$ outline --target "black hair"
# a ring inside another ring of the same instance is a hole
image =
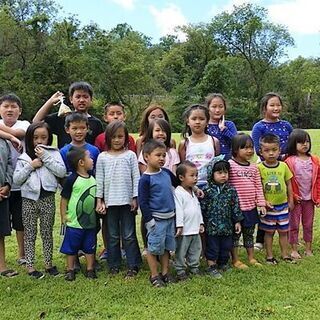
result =
[[[272,133],[268,133],[264,135],[259,139],[259,145],[261,148],[261,144],[266,143],[270,143],[268,144],[274,143],[278,145],[280,148],[280,140],[279,136],[276,135]]]
[[[212,175],[215,172],[219,171],[228,172],[229,174],[230,170],[230,163],[228,161],[224,160],[219,160],[221,161],[217,161],[214,165],[212,171]]]
[[[28,155],[32,160],[36,158],[35,151],[34,152],[35,147],[33,142],[34,134],[35,130],[39,128],[46,128],[48,132],[48,143],[49,147],[52,144],[53,140],[53,135],[51,130],[49,126],[46,122],[42,121],[34,123],[32,123],[28,128],[25,137],[25,142],[26,152]]]
[[[108,102],[104,107],[104,111],[107,112],[108,108],[112,106],[117,106],[121,107],[123,112],[124,112],[125,107],[121,102],[113,101],[112,102]]]
[[[12,103],[17,103],[17,104],[21,110],[22,106],[22,104],[21,100],[16,94],[12,93],[7,93],[9,94],[6,94],[0,97],[0,105],[5,101],[14,102]]]
[[[129,140],[129,136],[127,128],[124,122],[122,121],[113,121],[107,125],[105,132],[105,139],[106,145],[109,150],[111,149],[111,144],[112,138],[115,134],[118,129],[123,128],[125,133],[125,139],[124,148],[127,148],[128,146]]]
[[[239,133],[232,137],[231,144],[232,156],[235,157],[236,157],[239,150],[240,149],[244,149],[246,146],[248,142],[250,142],[253,148],[254,144],[253,141],[250,135],[243,133]]]
[[[281,97],[278,93],[272,92],[270,92],[266,94],[265,95],[261,100],[260,105],[261,112],[263,115],[266,110],[267,105],[269,100],[274,97],[277,97],[279,100],[282,107],[283,105],[283,101]]]
[[[77,90],[81,90],[88,93],[92,99],[93,95],[93,89],[91,85],[87,82],[81,81],[79,82],[75,82],[70,85],[69,90],[69,97],[72,97],[75,91]]]
[[[69,165],[72,171],[77,171],[79,162],[80,160],[84,160],[84,159],[86,155],[86,149],[82,147],[80,147],[72,146],[67,153],[66,158]]]
[[[214,98],[219,98],[223,101],[224,109],[225,109],[225,111],[227,106],[225,97],[220,93],[212,93],[208,95],[205,99],[205,103],[208,109],[211,103]]]
[[[185,122],[185,126],[183,129],[182,133],[182,137],[186,139],[188,137],[186,136],[191,136],[192,132],[190,128],[187,123],[187,121],[191,114],[193,110],[202,110],[204,113],[208,123],[210,119],[209,109],[205,106],[200,104],[195,104],[188,107],[183,114],[183,118]],[[205,131],[206,133],[206,128]]]
[[[311,139],[309,134],[307,131],[300,129],[294,129],[289,136],[287,146],[287,152],[289,156],[292,155],[296,155],[297,153],[297,143],[304,143],[308,141],[309,143],[309,148],[307,151],[307,155],[310,155],[311,145]]]
[[[184,177],[187,171],[187,168],[197,168],[195,164],[192,162],[188,160],[184,160],[186,161],[181,162],[178,166],[176,170],[176,177],[178,178],[179,182],[181,182],[179,178],[180,175]]]
[[[144,144],[143,149],[143,155],[146,154],[151,154],[154,150],[158,148],[162,148],[166,150],[166,145],[162,142],[157,140],[151,139]]]
[[[171,144],[171,128],[169,123],[164,119],[157,119],[152,121],[151,121],[146,132],[145,140],[148,140],[153,139],[153,131],[156,123],[163,131],[167,132],[166,133],[166,139],[164,142],[167,148],[170,148]]]
[[[69,128],[70,124],[70,123],[75,122],[85,122],[88,128],[89,125],[88,118],[84,113],[80,112],[71,112],[73,113],[68,114],[65,119],[65,128]]]

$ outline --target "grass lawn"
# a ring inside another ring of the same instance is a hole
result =
[[[314,257],[305,258],[296,265],[290,265],[282,262],[277,266],[264,265],[261,269],[252,267],[248,270],[244,271],[233,270],[224,274],[223,279],[216,280],[206,276],[196,277],[185,282],[158,289],[152,288],[148,281],[149,272],[145,261],[142,270],[134,280],[123,280],[123,273],[112,278],[107,274],[106,266],[102,264],[102,271],[98,273],[98,280],[87,280],[82,274],[78,275],[76,281],[68,283],[62,277],[54,278],[47,276],[41,280],[30,280],[23,267],[16,267],[16,243],[14,234],[6,239],[8,267],[15,267],[21,274],[14,278],[0,278],[0,320],[20,319],[207,319],[320,319],[320,305],[320,252],[319,248],[320,238],[320,220],[318,210],[315,223]],[[54,232],[55,245],[54,250],[54,262],[60,271],[64,270],[64,257],[58,252],[61,239],[59,235],[60,221],[58,211]],[[320,154],[319,136],[320,130],[309,130],[312,137],[314,153]],[[43,270],[41,243],[38,235],[37,248],[37,260],[36,265],[39,270]],[[255,255],[260,261],[264,262],[264,252],[259,252]],[[280,257],[276,238],[275,257]],[[246,256],[242,248],[241,255],[246,262]],[[99,252],[101,249],[101,240],[99,236]],[[303,245],[299,250],[303,252]],[[205,268],[203,261],[201,266]]]

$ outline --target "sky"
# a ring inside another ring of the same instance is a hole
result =
[[[179,25],[195,24],[200,23],[208,23],[218,14],[224,11],[231,12],[234,5],[240,5],[246,2],[254,3],[267,9],[269,20],[274,23],[286,26],[295,42],[295,47],[288,48],[287,53],[287,59],[292,60],[301,55],[306,58],[313,57],[320,57],[320,0],[255,0],[251,1],[233,0],[156,0],[154,1],[148,0],[55,0],[62,8],[62,17],[71,14],[75,14],[82,24],[86,25],[92,22],[97,23],[99,27],[106,30],[110,30],[120,23],[128,23],[134,30],[139,31],[152,38],[152,43],[157,43],[161,37],[167,34],[174,34],[174,28]],[[179,39],[184,40],[184,35],[178,33]]]

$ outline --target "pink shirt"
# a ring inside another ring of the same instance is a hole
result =
[[[312,179],[312,161],[310,156],[307,160],[303,160],[296,156],[295,157],[294,173],[298,186],[302,199],[303,200],[309,200],[311,199]]]

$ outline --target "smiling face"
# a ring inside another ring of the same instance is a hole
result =
[[[126,136],[124,128],[118,128],[113,136],[112,135],[111,142],[111,149],[114,151],[120,151],[124,149],[125,142],[126,138]]]
[[[77,144],[81,144],[85,142],[85,139],[88,131],[88,127],[86,122],[84,121],[73,121],[75,122],[70,122],[69,127],[68,127],[65,129],[68,134],[70,135],[72,142],[73,143]]]
[[[7,100],[6,100],[2,102],[0,106],[0,115],[3,120],[5,125],[10,127],[14,125],[17,121],[22,111],[18,104],[15,102]]]
[[[153,139],[158,140],[162,142],[165,142],[167,138],[167,135],[165,131],[156,123],[155,122],[153,129],[153,133],[152,135]]]
[[[236,159],[237,160],[241,162],[248,162],[252,157],[254,153],[254,148],[252,143],[249,139],[244,147],[245,148],[239,148],[237,152]]]
[[[89,93],[83,90],[75,90],[72,96],[70,96],[70,101],[76,111],[87,113],[92,104],[92,99]]]
[[[210,120],[210,121],[214,123],[218,123],[222,117],[225,113],[226,107],[223,100],[219,97],[216,97],[212,99],[209,106]]]
[[[267,120],[272,121],[276,121],[279,119],[282,109],[282,105],[280,100],[278,97],[274,96],[269,99],[265,108],[264,114],[264,118]]]

